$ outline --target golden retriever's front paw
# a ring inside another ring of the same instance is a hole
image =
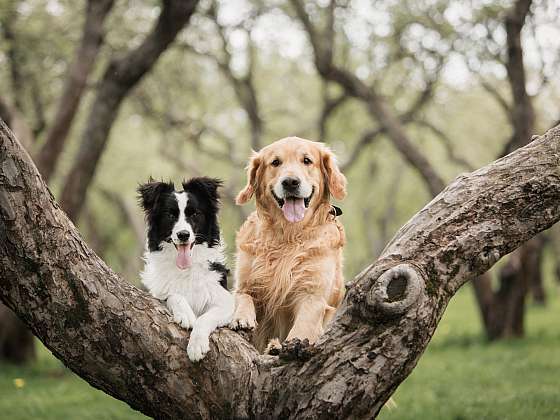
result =
[[[279,355],[282,349],[282,345],[278,338],[275,338],[270,340],[266,348],[265,353],[274,356]]]
[[[256,319],[242,316],[238,316],[234,315],[233,320],[230,322],[229,327],[234,330],[239,330],[243,329],[254,330],[257,326],[257,324]]]
[[[310,359],[317,351],[310,343],[307,338],[302,340],[298,338],[293,338],[293,339],[285,341],[281,343],[278,339],[271,339],[266,349],[266,353],[272,355],[277,355],[284,360],[296,360],[305,361]]]

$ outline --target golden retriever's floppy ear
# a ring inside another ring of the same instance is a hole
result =
[[[346,195],[346,188],[347,180],[338,167],[334,153],[327,147],[323,147],[322,154],[322,166],[325,178],[325,181],[329,192],[335,199],[340,200],[344,199]]]
[[[247,203],[251,198],[255,192],[257,181],[257,171],[261,162],[260,157],[258,153],[253,151],[247,167],[247,183],[245,187],[239,193],[236,198],[236,204],[241,205]]]

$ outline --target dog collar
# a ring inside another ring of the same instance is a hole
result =
[[[331,209],[329,213],[334,216],[336,217],[341,215],[343,214],[342,209],[334,205],[331,205]]]

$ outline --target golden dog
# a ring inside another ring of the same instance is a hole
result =
[[[237,234],[237,259],[235,282],[236,310],[231,324],[232,328],[255,328],[254,344],[262,352],[268,343],[275,348],[282,341],[297,338],[313,343],[322,333],[326,325],[332,318],[344,295],[344,284],[342,270],[342,248],[345,242],[344,230],[337,217],[337,209],[330,204],[330,196],[342,201],[346,194],[346,179],[337,166],[332,152],[323,144],[290,136],[267,146],[250,158],[247,184],[237,197],[236,203],[241,205],[256,197],[256,211],[249,216]]]

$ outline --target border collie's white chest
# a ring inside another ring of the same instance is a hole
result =
[[[147,251],[144,256],[145,267],[141,275],[142,282],[153,296],[161,300],[165,300],[172,294],[182,295],[186,298],[197,316],[203,313],[216,289],[223,287],[220,285],[221,273],[210,270],[210,262],[225,264],[225,259],[222,245],[211,248],[205,243],[194,245],[192,256],[192,267],[184,269],[178,268],[176,264],[177,251],[173,245],[168,243],[162,243],[162,250],[153,252]]]

